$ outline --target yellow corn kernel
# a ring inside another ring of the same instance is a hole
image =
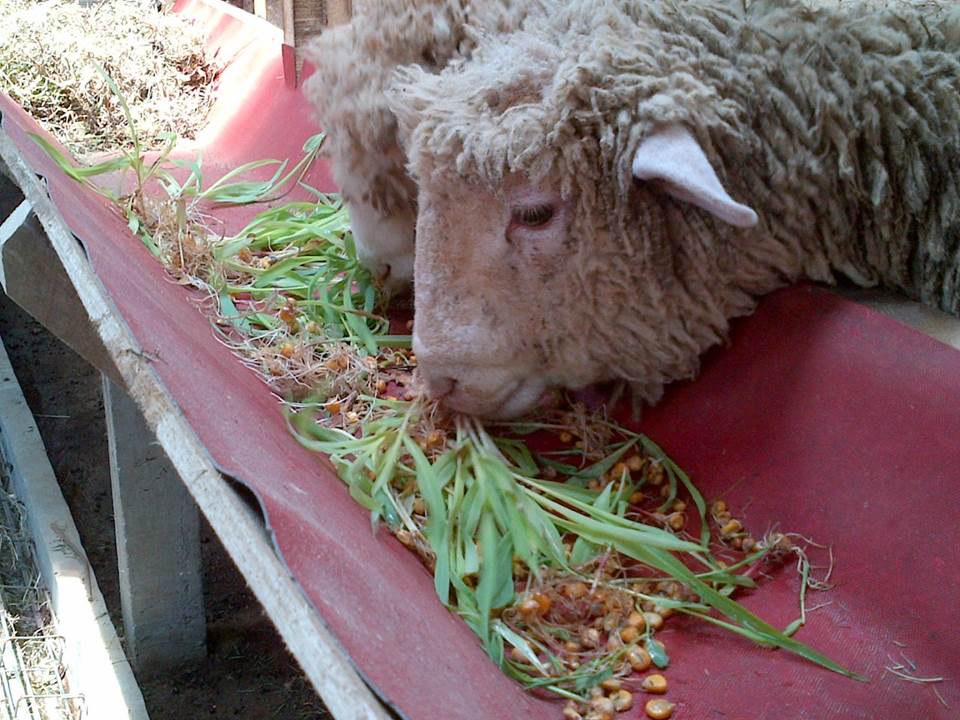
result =
[[[743,527],[740,521],[735,519],[732,519],[724,525],[720,530],[721,534],[727,536],[732,535],[741,531]]]
[[[531,615],[539,613],[539,604],[533,597],[528,597],[523,599],[519,606],[520,612],[525,615]]]
[[[642,680],[641,687],[645,692],[656,694],[662,694],[666,693],[668,686],[667,679],[661,674],[655,673],[646,677]]]
[[[635,647],[628,652],[627,659],[634,671],[639,672],[643,672],[650,668],[652,661],[648,652],[644,648]]]
[[[600,632],[595,628],[587,628],[582,634],[581,640],[583,645],[590,648],[595,648],[599,646],[600,642]]]
[[[663,466],[659,464],[650,464],[647,469],[647,480],[652,484],[658,486],[662,484],[665,478],[665,472]]]
[[[608,693],[612,693],[621,689],[621,683],[619,679],[615,678],[608,678],[601,683],[601,688]]]
[[[674,610],[672,608],[664,607],[660,605],[654,605],[653,612],[661,616],[661,618],[665,620],[674,614]]]
[[[647,626],[648,626],[654,630],[657,630],[661,628],[663,624],[663,617],[660,613],[654,612],[646,612],[643,614]]]
[[[631,709],[633,705],[633,695],[628,691],[620,689],[611,698],[616,712],[624,712]]]
[[[672,715],[675,705],[664,699],[655,699],[647,702],[645,706],[646,715],[653,720],[668,720]]]
[[[614,712],[614,708],[613,701],[609,698],[601,696],[601,697],[594,698],[590,701],[589,705],[592,712],[602,715],[608,715],[612,716]]]

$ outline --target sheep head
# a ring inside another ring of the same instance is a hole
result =
[[[392,69],[375,62],[375,45],[360,25],[361,20],[332,29],[313,41],[309,47],[308,57],[317,67],[305,83],[304,90],[327,134],[324,151],[330,162],[332,174],[350,214],[359,259],[378,277],[397,288],[412,281],[416,208],[416,188],[404,169],[406,159],[397,142],[395,118],[387,106],[382,91]]]
[[[454,58],[468,57],[479,37],[509,32],[520,27],[529,18],[537,19],[554,10],[554,3],[535,0],[379,0],[356,3],[353,21],[325,31],[306,46],[305,53],[317,71],[306,81],[304,91],[329,135],[326,149],[336,181],[349,208],[360,260],[391,286],[403,286],[412,280],[417,189],[405,172],[406,157],[398,144],[395,119],[384,96],[395,67],[414,63],[429,73],[438,72]]]
[[[377,276],[387,281],[387,286],[400,287],[412,281],[417,189],[405,171],[406,157],[398,142],[396,121],[383,94],[397,65],[416,62],[431,72],[439,70],[456,53],[463,40],[464,13],[460,4],[439,0],[411,3],[406,0],[382,0],[357,4],[355,17],[348,23],[327,30],[307,44],[304,54],[316,70],[304,83],[304,92],[328,136],[324,149],[344,201],[349,208],[359,259]]]
[[[685,231],[691,223],[748,226],[758,221],[752,210],[734,201],[725,190],[692,132],[679,122],[647,127],[625,124],[625,136],[636,137],[628,156],[609,150],[619,142],[600,127],[579,121],[569,100],[568,77],[577,77],[576,60],[558,46],[523,33],[435,77],[413,68],[402,70],[390,96],[419,188],[416,255],[414,345],[425,389],[457,410],[488,417],[513,417],[531,409],[552,386],[575,388],[610,379],[630,380],[645,400],[656,401],[664,382],[693,374],[703,347],[717,341],[725,328],[725,313],[715,308],[691,328],[684,317],[690,303],[702,303],[711,279],[691,276],[703,270],[688,255],[710,249],[686,247]]]

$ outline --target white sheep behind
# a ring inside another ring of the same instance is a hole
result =
[[[396,67],[413,63],[429,73],[439,72],[451,59],[470,54],[479,33],[503,33],[518,28],[527,16],[543,11],[541,0],[374,0],[356,4],[352,21],[324,32],[305,48],[305,56],[317,69],[305,83],[304,92],[316,110],[317,119],[328,134],[325,151],[331,162],[334,178],[349,209],[359,257],[378,277],[387,278],[389,286],[398,287],[412,280],[417,188],[405,171],[406,157],[396,137],[396,121],[384,95]]]

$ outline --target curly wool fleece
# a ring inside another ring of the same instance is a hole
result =
[[[391,96],[413,172],[426,186],[433,175],[495,190],[518,173],[535,183],[559,179],[562,194],[575,206],[567,273],[534,291],[545,297],[497,300],[516,304],[498,317],[522,314],[525,304],[553,308],[540,333],[516,331],[546,364],[542,372],[564,385],[618,378],[629,379],[646,402],[658,400],[664,383],[696,374],[700,353],[726,336],[729,318],[753,311],[757,296],[804,277],[832,283],[838,272],[863,285],[884,284],[957,314],[960,306],[960,8],[928,2],[923,10],[898,3],[885,9],[850,3],[812,9],[802,2],[572,0],[541,29],[483,43],[470,62],[456,62],[436,77],[411,67],[400,70]],[[757,210],[760,222],[751,229],[732,227],[699,208],[676,199],[655,182],[636,182],[631,167],[639,148],[657,129],[674,123],[691,131],[729,195]],[[466,292],[441,287],[420,272],[420,255],[451,239],[429,237],[418,225],[417,316],[454,318],[465,327],[480,322],[472,308],[448,306],[437,312],[420,301],[420,289],[430,287],[430,303],[449,303]]]
[[[350,22],[325,31],[305,48],[305,56],[317,69],[304,84],[304,93],[314,107],[320,125],[329,132],[325,152],[331,159],[335,178],[346,201],[367,203],[386,215],[399,211],[416,211],[416,187],[405,171],[406,158],[396,138],[396,122],[384,95],[396,67],[416,62],[428,72],[438,72],[453,58],[468,55],[476,43],[471,27],[501,34],[518,28],[528,15],[542,10],[541,0],[372,0],[354,5],[354,15]]]

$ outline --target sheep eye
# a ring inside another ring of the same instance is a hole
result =
[[[514,213],[514,218],[517,223],[526,227],[539,227],[548,223],[554,217],[554,208],[549,205],[541,205],[537,206],[518,209]]]

